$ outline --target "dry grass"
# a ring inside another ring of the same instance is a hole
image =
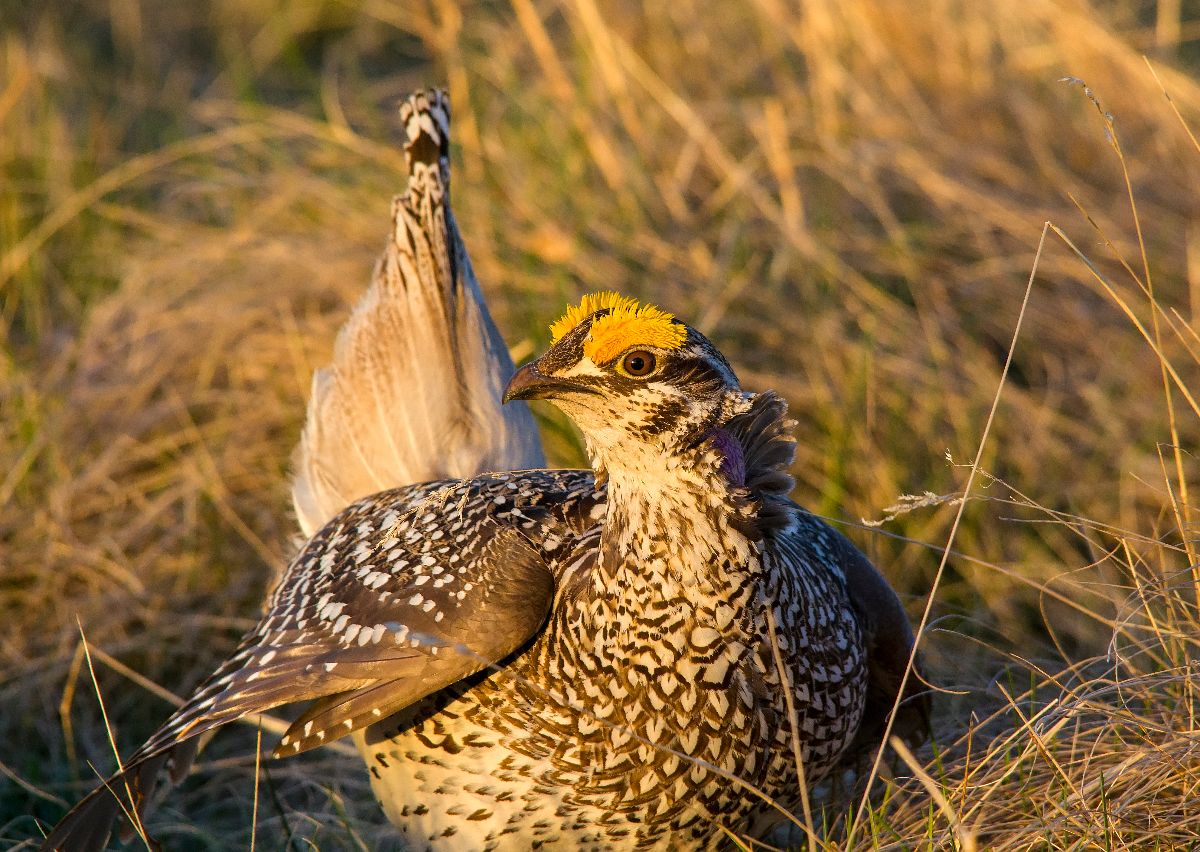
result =
[[[963,487],[999,380],[1043,221],[1062,229],[1047,242],[1008,380],[923,643],[948,694],[939,705],[940,750],[917,754],[925,776],[883,785],[858,823],[832,815],[821,824],[829,843],[936,848],[975,839],[982,848],[1177,848],[1200,826],[1195,724],[1197,443],[1200,415],[1188,399],[1200,385],[1200,151],[1186,128],[1200,129],[1200,92],[1196,20],[1180,19],[1171,2],[810,0],[704,4],[512,0],[511,4],[220,0],[167,12],[128,0],[0,6],[0,614],[0,842],[37,836],[33,815],[49,820],[115,762],[80,653],[79,619],[90,643],[178,693],[205,673],[253,620],[264,587],[294,545],[286,476],[310,376],[368,275],[402,171],[390,111],[399,95],[424,82],[448,82],[456,109],[456,208],[499,321],[520,355],[541,346],[556,308],[582,290],[613,288],[650,297],[698,323],[731,357],[747,385],[781,390],[799,421],[798,499],[832,517],[881,519],[903,494],[956,495]],[[298,847],[387,848],[387,832],[354,759],[323,753],[266,767],[257,807],[259,844],[289,827]],[[166,843],[246,849],[251,838],[254,731],[217,738],[196,777],[148,822]],[[931,499],[874,530],[851,530],[919,613],[958,506]],[[96,674],[121,748],[136,746],[169,706],[101,665]],[[1117,150],[1103,115],[1064,75],[1085,79],[1116,118]],[[560,461],[578,451],[558,427],[550,435]]]

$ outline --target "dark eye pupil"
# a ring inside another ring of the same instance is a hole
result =
[[[652,353],[641,351],[636,351],[625,356],[623,364],[625,370],[629,375],[636,376],[642,376],[647,375],[655,369],[655,359]]]

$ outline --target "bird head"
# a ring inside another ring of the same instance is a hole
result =
[[[720,427],[733,417],[748,410],[752,396],[743,392],[729,363],[706,337],[658,308],[610,292],[588,295],[551,326],[552,344],[545,353],[516,372],[508,384],[504,399],[546,399],[561,409],[579,426],[599,473],[627,467],[646,469],[706,444],[718,450],[735,468],[742,463],[735,447],[729,447]]]

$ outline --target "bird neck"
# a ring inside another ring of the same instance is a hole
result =
[[[636,575],[658,574],[664,581],[688,583],[705,571],[727,572],[755,561],[751,517],[743,485],[744,467],[736,441],[720,430],[715,430],[696,446],[657,458],[654,463],[631,467],[607,465],[608,493],[605,524],[601,539],[602,567],[610,580],[622,585]]]

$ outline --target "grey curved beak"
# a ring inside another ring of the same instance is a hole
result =
[[[508,383],[503,398],[504,403],[514,400],[547,399],[556,397],[568,392],[581,393],[597,393],[591,388],[567,379],[548,376],[540,372],[536,361],[517,370]]]

